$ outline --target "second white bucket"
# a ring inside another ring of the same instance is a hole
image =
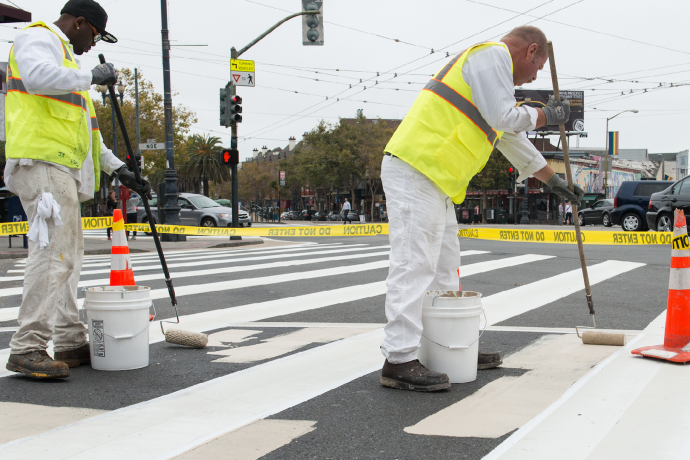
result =
[[[423,306],[423,335],[421,341],[421,347],[418,354],[420,362],[431,370],[447,374],[451,383],[464,383],[474,381],[477,375],[478,345],[480,334],[480,317],[483,311],[481,300],[481,294],[473,291],[428,291],[425,296]]]
[[[99,370],[130,370],[149,366],[149,309],[152,305],[149,286],[104,286],[84,289],[85,295],[84,307],[87,319],[92,368]]]

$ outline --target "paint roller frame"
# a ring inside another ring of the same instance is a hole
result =
[[[588,309],[593,322],[593,327],[583,326],[575,326],[577,336],[582,339],[583,344],[610,345],[617,346],[626,344],[624,334],[621,345],[621,334],[606,333],[597,329],[596,334],[586,334],[597,328],[596,324],[594,307],[584,252],[579,219],[574,219],[576,237],[584,282]],[[565,127],[562,123],[559,128],[568,185],[572,192],[574,188],[570,166],[568,139],[565,132]],[[553,45],[551,41],[547,41],[547,48],[555,100],[560,102],[561,100],[554,56]],[[576,203],[572,203],[573,213],[577,217],[578,212]],[[584,332],[580,335],[580,329],[590,330]]]
[[[208,336],[204,334],[192,332],[176,330],[176,334],[170,334],[165,332],[162,323],[179,324],[180,322],[177,306],[177,301],[174,289],[160,241],[152,214],[147,196],[142,195],[142,198],[156,248],[164,272],[165,280],[173,308],[174,307],[176,318],[176,322],[168,321],[160,321],[161,330],[168,342],[171,343],[199,348],[205,347],[208,341]],[[123,138],[128,155],[132,158],[135,158],[134,154],[115,91],[114,85],[107,85],[110,98]],[[141,173],[137,161],[131,161],[131,167],[137,181],[141,180]],[[99,54],[99,59],[101,64],[105,64],[106,60],[103,54]]]

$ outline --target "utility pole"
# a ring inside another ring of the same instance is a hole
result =
[[[136,125],[137,147],[137,153],[140,157],[141,153],[140,146],[141,141],[140,136],[140,119],[139,108],[138,85],[138,72],[136,66],[134,70],[135,82],[135,107]],[[143,171],[141,171],[141,172],[143,176]]]
[[[175,169],[174,160],[173,127],[173,116],[171,90],[170,65],[170,46],[168,26],[167,0],[161,0],[162,46],[163,75],[164,85],[164,109],[166,157],[166,169],[164,177],[165,187],[165,197],[159,197],[159,201],[164,198],[163,215],[158,218],[164,217],[164,223],[168,225],[180,225],[179,213],[181,208],[178,204],[177,173]],[[162,234],[162,241],[186,241],[185,235],[169,234]]]
[[[239,222],[238,179],[237,172],[238,174],[238,165],[234,163],[231,167],[232,181],[232,228],[239,228]],[[231,125],[231,149],[237,149],[238,141],[238,137],[237,122],[233,122]],[[231,101],[236,94],[236,85],[230,85],[230,99]],[[231,51],[231,59],[237,59],[239,55],[236,49],[232,46]]]
[[[529,224],[529,218],[528,213],[529,215],[528,192],[528,182],[529,178],[526,178],[524,182],[524,195],[522,209],[522,215],[520,220],[520,224],[523,225]]]

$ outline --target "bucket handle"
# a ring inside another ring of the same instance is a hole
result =
[[[103,334],[116,340],[124,339],[128,339],[136,337],[144,332],[149,329],[149,325],[147,322],[147,326],[139,332],[135,334],[132,334],[113,336],[105,333]],[[153,308],[154,312],[154,319],[156,315],[155,305],[151,299],[151,303],[149,308]],[[85,308],[83,307],[79,310],[84,312],[84,318],[86,318]],[[151,321],[153,320],[149,320],[149,322]]]
[[[438,343],[432,340],[427,337],[422,333],[422,337],[428,341],[434,344],[451,350],[456,349],[468,349],[481,338],[487,327],[488,323],[483,306],[481,308],[481,313],[484,317],[485,323],[484,329],[481,329],[481,333],[479,334],[478,338],[469,344],[465,346],[449,346]],[[432,301],[432,307],[433,305],[433,299]]]

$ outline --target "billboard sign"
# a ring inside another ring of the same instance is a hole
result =
[[[580,132],[584,131],[584,91],[561,91],[560,95],[562,99],[567,98],[570,102],[571,111],[569,120],[565,125],[565,131],[570,132]],[[528,105],[537,108],[541,108],[545,106],[549,98],[554,94],[553,90],[533,90],[515,89],[515,97],[517,102],[517,106]],[[559,126],[543,126],[535,131],[559,131]]]

